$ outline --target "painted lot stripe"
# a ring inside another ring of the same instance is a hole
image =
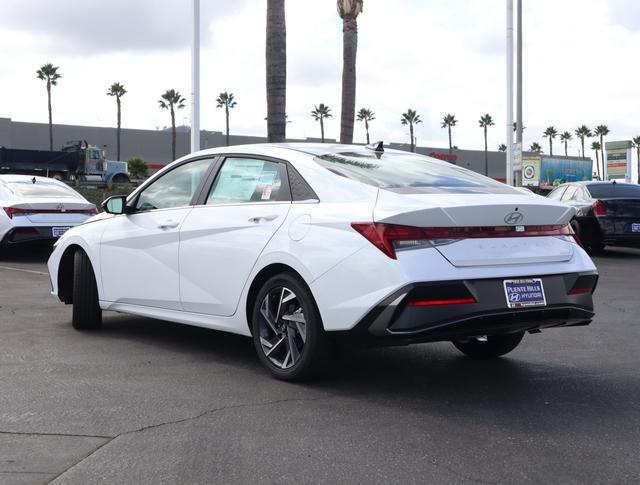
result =
[[[4,266],[0,266],[0,270],[1,269],[12,271],[15,271],[34,274],[43,275],[47,276],[48,274],[49,273],[39,271],[10,267]]]

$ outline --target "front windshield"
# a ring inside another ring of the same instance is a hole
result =
[[[403,193],[521,193],[514,189],[494,180],[453,164],[427,157],[410,153],[387,152],[380,154],[373,151],[363,151],[361,152],[347,152],[322,155],[316,159],[317,163],[334,173],[372,186]]]

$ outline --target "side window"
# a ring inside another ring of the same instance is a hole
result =
[[[189,205],[203,177],[213,160],[209,159],[204,159],[186,163],[177,167],[164,175],[154,182],[140,193],[136,205],[136,209],[143,211],[148,210],[180,207]]]
[[[264,160],[245,158],[226,158],[217,176],[207,200],[207,205],[231,203],[252,203],[282,201],[290,201],[289,189],[286,180],[286,169],[283,164]]]
[[[580,201],[582,201],[581,202],[585,200],[584,190],[582,187],[578,187],[576,192],[573,198],[573,200]]]
[[[558,187],[551,192],[549,193],[547,197],[554,200],[560,200],[562,196],[566,189],[566,186],[560,186],[562,187]]]
[[[563,195],[561,200],[564,201],[568,201],[572,199],[574,194],[576,193],[577,189],[575,186],[569,186]]]

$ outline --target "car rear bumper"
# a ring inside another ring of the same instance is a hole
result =
[[[15,227],[10,229],[4,236],[0,242],[0,245],[10,246],[30,243],[43,242],[53,242],[59,238],[58,234],[54,237],[53,232],[54,226],[26,226],[24,227]],[[70,228],[74,226],[66,224],[68,225],[60,225],[60,227]]]
[[[546,306],[513,309],[508,308],[502,278],[449,281],[410,284],[393,293],[369,311],[352,330],[331,332],[334,337],[361,340],[370,340],[393,344],[461,339],[476,336],[532,331],[551,327],[588,325],[594,317],[592,295],[598,276],[596,272],[584,272],[541,276],[546,302]],[[410,306],[408,302],[427,298],[445,301],[458,299],[463,302],[466,296],[470,296],[471,303],[459,303],[428,306]],[[589,291],[572,294],[575,290],[582,290],[586,287]]]

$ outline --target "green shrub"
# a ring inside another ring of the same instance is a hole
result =
[[[139,157],[131,157],[127,162],[129,172],[131,179],[145,179],[148,175],[148,165],[143,158]]]

